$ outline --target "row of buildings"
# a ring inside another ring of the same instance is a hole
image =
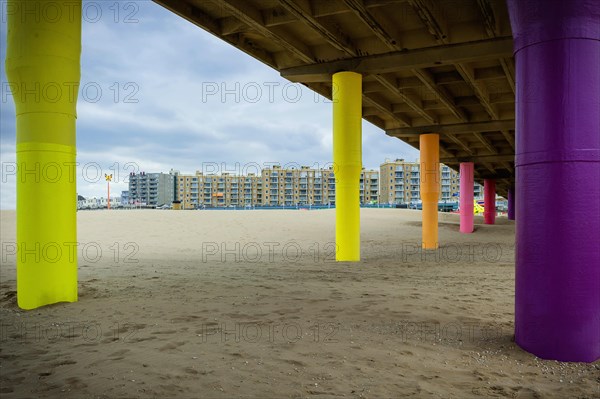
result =
[[[123,198],[128,198],[128,204],[135,205],[159,207],[174,203],[184,209],[193,209],[207,207],[282,206],[311,205],[321,206],[335,204],[335,176],[332,168],[316,168],[305,167],[286,169],[276,166],[261,169],[260,174],[250,173],[243,175],[227,173],[215,174],[204,174],[198,170],[195,174],[183,174],[173,170],[168,173],[131,173],[129,180],[129,191],[121,193]],[[403,204],[418,203],[420,199],[420,164],[416,162],[408,162],[402,159],[388,160],[381,164],[379,170],[362,170],[360,178],[360,204]],[[445,165],[440,165],[440,201],[456,201],[459,189],[459,174]],[[475,184],[474,191],[475,198],[482,198],[483,190],[479,184]]]
[[[98,198],[96,197],[91,197],[85,198],[78,195],[77,208],[82,210],[91,209],[103,209],[108,207],[108,202],[107,198],[103,197]],[[110,207],[113,208],[128,207],[129,205],[127,198],[123,199],[122,197],[110,197]]]

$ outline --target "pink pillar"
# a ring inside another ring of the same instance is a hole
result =
[[[484,224],[495,224],[495,218],[496,214],[495,203],[496,192],[495,187],[495,179],[484,179]]]
[[[471,162],[460,163],[460,233],[472,233],[474,228],[474,164]]]

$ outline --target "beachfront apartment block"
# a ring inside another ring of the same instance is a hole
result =
[[[335,179],[332,168],[320,169],[311,168],[307,166],[303,166],[298,169],[294,168],[284,169],[279,166],[272,166],[261,171],[262,194],[261,205],[266,206],[327,205],[335,203]]]
[[[175,200],[180,202],[182,209],[194,209],[206,207],[242,207],[260,204],[262,199],[261,180],[259,177],[251,173],[247,175],[237,175],[228,173],[218,174],[211,174],[205,175],[198,170],[194,175],[187,175],[174,172],[175,176]]]
[[[275,165],[261,170],[259,175],[251,173],[244,175],[237,175],[226,173],[215,175],[204,175],[198,171],[193,175],[185,175],[175,171],[175,200],[179,201],[181,209],[195,209],[205,207],[292,206],[302,206],[315,205],[319,206],[335,204],[335,176],[332,168],[311,168],[305,165],[298,168],[285,168]],[[370,203],[377,202],[378,198],[379,172],[374,170],[363,170],[361,174],[361,184],[360,199],[361,203]]]
[[[380,192],[379,203],[384,204],[405,204],[416,203],[420,201],[420,166],[419,162],[408,162],[403,159],[397,159],[395,160],[387,160],[380,165]],[[459,173],[451,169],[446,165],[440,164],[440,201],[457,201],[460,188],[460,180]],[[482,198],[483,192],[482,186],[475,182],[474,189],[474,194],[476,199]]]
[[[227,172],[213,178],[213,202],[210,203],[211,206],[224,207],[245,207],[257,204],[261,200],[260,180],[255,174],[241,175],[234,175]],[[216,188],[214,184],[216,181]]]
[[[153,207],[167,205],[171,205],[175,198],[175,176],[172,172],[168,173],[152,173],[140,172],[138,173],[130,173],[129,178],[129,200],[133,205],[142,206],[148,206]]]
[[[360,177],[360,204],[375,204],[379,202],[379,178],[380,172],[375,170],[368,170],[362,169]]]
[[[262,190],[262,206],[299,206],[314,205],[319,206],[335,204],[335,177],[333,168],[311,168],[305,165],[299,168],[283,169],[279,165],[261,170]],[[374,170],[362,170],[360,180],[360,203],[365,204],[378,200],[379,172]]]
[[[306,166],[291,168],[285,168],[275,165],[261,169],[258,174],[250,173],[243,175],[231,173],[211,174],[206,175],[199,171],[194,174],[182,174],[172,169],[168,174],[146,174],[132,175],[130,182],[130,199],[146,205],[157,206],[168,203],[157,197],[157,193],[164,191],[158,188],[173,187],[172,197],[181,209],[193,209],[212,207],[289,206],[326,206],[335,204],[335,186],[336,182],[333,167],[318,168]],[[360,204],[407,204],[420,202],[420,166],[418,162],[407,162],[402,159],[392,161],[388,160],[381,164],[379,170],[362,169],[360,176]],[[460,175],[445,165],[440,165],[440,201],[454,201],[458,199]],[[474,191],[476,200],[482,197],[483,189],[479,184],[475,184]]]

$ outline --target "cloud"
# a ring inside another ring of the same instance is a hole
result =
[[[110,7],[113,2],[95,2],[102,10],[102,16],[97,22],[91,6],[82,26],[82,75],[78,101],[77,139],[78,153],[78,193],[85,196],[104,196],[106,188],[103,179],[97,182],[86,175],[99,165],[101,172],[126,176],[131,169],[168,172],[171,168],[190,173],[202,168],[203,163],[224,163],[233,169],[235,164],[276,162],[312,165],[329,163],[332,157],[331,104],[305,87],[283,80],[277,72],[219,39],[150,1],[134,2],[138,9],[124,7],[132,2],[122,2],[118,18]],[[377,168],[385,158],[417,158],[417,151],[399,140],[389,137],[368,122],[363,122],[363,164],[369,168]],[[0,133],[2,162],[14,162],[15,136],[14,108],[11,96],[3,92],[0,114]],[[4,209],[15,208],[15,179],[7,174],[1,188],[0,206]],[[128,186],[123,179],[111,185],[111,192],[117,193]],[[6,25],[4,21],[0,29],[2,43],[6,43]],[[7,82],[2,61],[2,85]],[[0,56],[5,60],[5,48],[3,44]]]

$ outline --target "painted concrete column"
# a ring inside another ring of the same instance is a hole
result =
[[[81,1],[64,1],[44,0],[24,2],[9,0],[7,4],[7,44],[6,71],[16,108],[17,212],[17,292],[18,306],[24,309],[31,309],[58,302],[72,302],[77,300],[76,194],[75,167],[76,158],[75,137],[76,103],[80,77],[81,27]],[[53,12],[43,12],[49,4]]]
[[[509,0],[508,5],[515,45],[517,92],[516,210],[519,216],[516,226],[516,245],[515,329],[516,343],[526,350],[542,358],[563,361],[578,361],[591,362],[600,358],[600,93],[600,5],[597,0]]]
[[[496,191],[495,188],[495,179],[485,179],[484,182],[484,224],[495,224],[496,211],[495,204]]]
[[[340,72],[333,75],[333,126],[334,172],[336,180],[336,261],[360,261],[360,174],[362,166],[362,75],[352,72]]]
[[[439,144],[439,134],[421,134],[420,139],[420,192],[422,203],[422,249],[438,249],[438,204],[440,192]]]
[[[474,164],[471,162],[464,162],[460,164],[459,174],[460,180],[460,233],[472,233],[474,229]]]
[[[515,190],[514,186],[513,186],[508,189],[508,209],[507,216],[509,220],[515,220],[515,197],[514,192],[515,194]]]

